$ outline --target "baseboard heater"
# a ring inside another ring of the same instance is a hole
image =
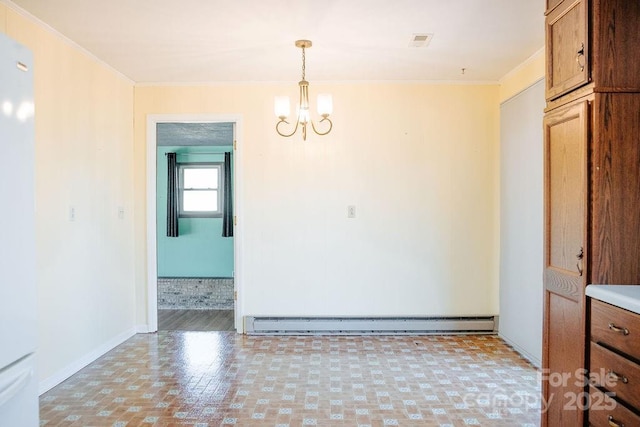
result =
[[[245,333],[250,334],[272,334],[309,335],[334,334],[338,335],[375,334],[434,334],[477,333],[495,333],[497,329],[497,316],[453,317],[263,317],[245,316]]]

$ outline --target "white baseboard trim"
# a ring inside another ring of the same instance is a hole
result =
[[[111,350],[136,334],[136,330],[132,328],[120,334],[61,369],[49,377],[39,382],[39,394],[41,395],[51,389],[79,371],[86,366]]]
[[[135,329],[137,334],[138,333],[149,333],[153,331],[150,331],[148,325],[146,324],[140,324],[135,326],[137,327]]]
[[[520,355],[526,359],[531,363],[537,368],[540,369],[541,367],[541,361],[539,358],[532,355],[517,344],[501,333],[498,333],[498,336],[517,351]]]

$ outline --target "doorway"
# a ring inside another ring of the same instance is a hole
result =
[[[182,181],[194,176],[218,176],[216,170],[224,171],[224,152],[230,153],[231,162],[230,173],[225,180],[231,182],[234,218],[237,218],[241,204],[237,196],[240,185],[238,181],[238,116],[148,116],[147,125],[147,188],[148,282],[147,286],[148,330],[234,330],[242,333],[241,315],[237,299],[239,263],[238,227],[234,227],[234,237],[222,237],[221,229],[222,217],[214,211],[203,214],[180,210],[178,236],[167,237],[167,153],[175,153],[180,183],[180,194],[174,198],[183,204],[191,195]],[[221,172],[214,184],[207,184],[205,193],[217,194],[227,190]]]

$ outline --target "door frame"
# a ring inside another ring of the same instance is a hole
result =
[[[158,312],[157,303],[157,197],[157,135],[156,128],[158,123],[214,123],[219,122],[234,123],[234,185],[233,189],[234,213],[234,318],[235,328],[238,333],[244,333],[243,321],[243,305],[240,300],[242,284],[242,229],[237,224],[241,224],[243,203],[242,180],[242,116],[235,114],[151,114],[147,116],[146,133],[146,196],[147,274],[146,288],[147,298],[147,326],[148,332],[156,332],[158,328],[157,321]]]

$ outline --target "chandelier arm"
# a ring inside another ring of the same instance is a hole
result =
[[[329,134],[332,129],[332,122],[328,117],[324,117],[320,120],[319,124],[326,121],[329,123],[329,127],[327,131],[325,132],[319,132],[316,128],[314,123],[311,119],[311,123],[313,131],[318,135],[323,136]]]
[[[279,127],[283,122],[287,124],[289,124],[289,122],[284,119],[280,119],[280,120],[276,125],[276,130],[279,135],[285,137],[290,137],[294,135],[298,129],[299,121],[296,120],[296,124],[293,130],[290,134],[286,134],[282,133],[279,129]]]

